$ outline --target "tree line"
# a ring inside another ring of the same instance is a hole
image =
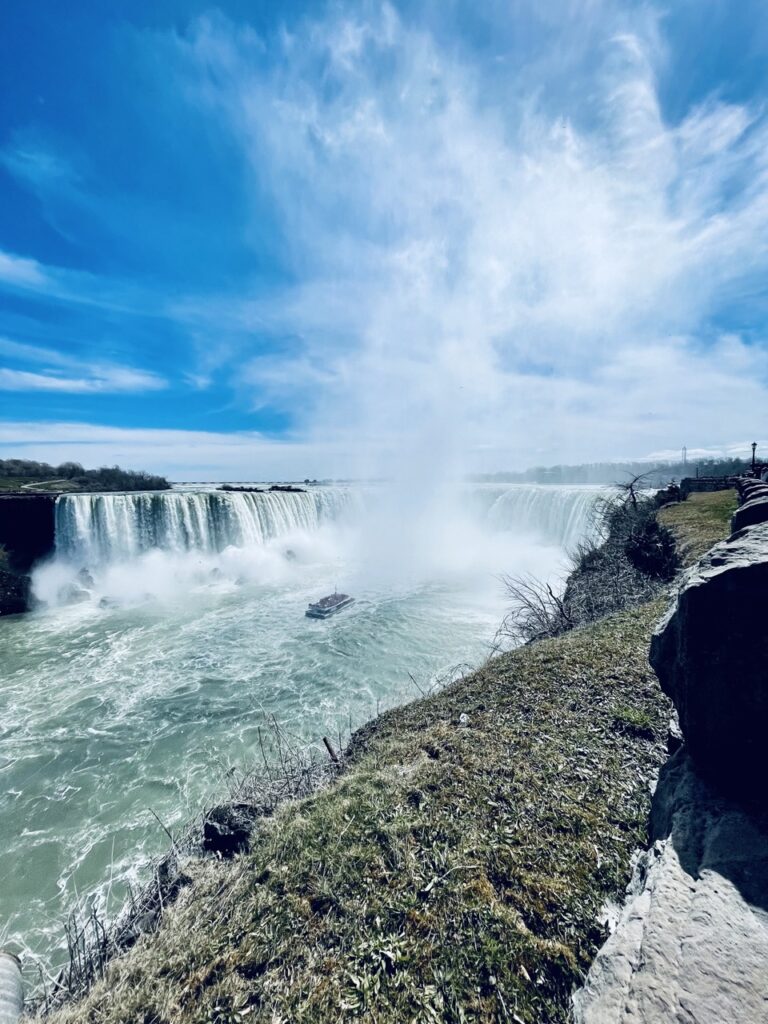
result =
[[[634,477],[641,477],[645,486],[664,486],[672,480],[678,481],[684,477],[707,476],[727,476],[744,474],[749,465],[749,460],[734,457],[701,459],[656,464],[645,462],[594,463],[577,465],[560,465],[548,467],[533,467],[524,471],[487,474],[474,478],[483,482],[556,483],[612,484]]]
[[[92,490],[117,491],[158,490],[169,489],[171,485],[165,478],[139,471],[125,470],[117,466],[86,470],[81,464],[74,462],[65,462],[55,466],[47,463],[21,459],[0,459],[0,478],[14,478],[45,481],[64,480],[70,481],[78,486]]]

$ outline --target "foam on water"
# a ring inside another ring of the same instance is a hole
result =
[[[57,504],[58,556],[35,573],[35,592],[47,606],[29,616],[0,621],[4,674],[0,694],[0,863],[0,930],[54,962],[61,956],[62,920],[78,893],[93,893],[113,909],[148,857],[166,847],[152,810],[171,828],[188,819],[203,799],[220,789],[227,766],[257,757],[259,728],[269,713],[309,739],[364,720],[381,708],[415,695],[409,674],[424,682],[460,663],[475,663],[484,656],[505,608],[500,571],[556,574],[563,561],[563,547],[587,528],[587,511],[599,492],[593,488],[493,488],[469,488],[456,504],[441,499],[426,515],[394,515],[381,489],[317,488],[303,494],[180,493],[66,497]],[[356,596],[352,608],[325,623],[304,619],[305,606],[337,585]]]

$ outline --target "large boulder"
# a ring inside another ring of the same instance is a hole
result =
[[[761,523],[768,522],[768,490],[765,494],[750,491],[748,499],[736,511],[731,518],[731,529],[734,533],[746,527]]]
[[[5,570],[0,569],[0,616],[23,613],[28,610],[30,597],[30,581],[29,577]]]
[[[744,529],[713,548],[686,576],[675,600],[653,635],[650,658],[664,691],[675,703],[686,746],[698,770],[716,785],[744,797],[766,798],[765,779],[768,768],[768,655],[766,651],[766,616],[768,608],[768,522]]]

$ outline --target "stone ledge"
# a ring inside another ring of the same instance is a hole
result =
[[[575,1024],[723,1024],[730,1023],[766,1024],[768,1017],[768,837],[765,821],[717,795],[697,776],[685,751],[681,749],[663,770],[654,799],[652,818],[652,847],[639,858],[617,926],[596,957],[584,987],[574,995]]]

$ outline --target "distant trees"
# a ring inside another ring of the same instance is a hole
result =
[[[0,460],[0,478],[13,478],[44,481],[67,480],[84,489],[102,491],[164,490],[170,488],[170,483],[163,477],[135,471],[124,470],[117,466],[86,470],[81,464],[74,462],[65,462],[57,466],[31,460],[15,459]]]
[[[30,460],[14,459],[0,460],[0,477],[27,477],[33,479],[41,479],[52,478],[57,475],[57,470],[51,465]]]
[[[629,478],[642,475],[645,486],[656,487],[665,485],[673,478],[678,480],[684,477],[703,476],[728,476],[741,474],[748,468],[749,460],[737,458],[704,459],[653,464],[645,462],[595,463],[576,465],[560,465],[548,467],[535,467],[519,472],[502,472],[484,475],[474,478],[486,482],[500,482],[570,484],[613,484],[624,475]]]
[[[83,487],[94,490],[117,491],[158,490],[170,489],[171,484],[163,477],[149,474],[142,471],[132,471],[124,470],[116,466],[83,471],[83,473],[72,478],[76,482]]]

